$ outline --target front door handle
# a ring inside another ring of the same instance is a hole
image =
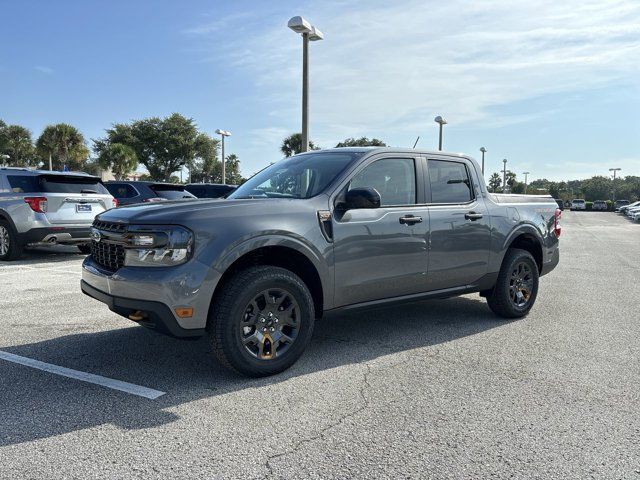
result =
[[[465,219],[473,221],[483,218],[483,214],[471,211],[465,214]]]
[[[399,221],[401,225],[402,224],[411,225],[422,222],[422,217],[410,215],[405,215],[407,216],[400,217]]]

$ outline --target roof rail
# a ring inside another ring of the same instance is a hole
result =
[[[31,171],[33,170],[28,168],[22,167],[0,167],[0,170],[12,170],[27,171]]]

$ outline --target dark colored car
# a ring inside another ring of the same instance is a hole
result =
[[[185,189],[184,185],[179,184],[163,183],[143,181],[110,181],[105,183],[105,187],[118,202],[119,206],[141,203],[169,200],[188,199],[195,199],[196,197]]]
[[[131,205],[105,212],[96,217],[92,231],[92,255],[83,262],[81,291],[107,305],[113,311],[144,326],[179,337],[207,336],[221,363],[247,375],[260,376],[282,372],[300,357],[311,339],[316,318],[321,318],[325,312],[378,306],[479,292],[496,314],[509,319],[526,316],[538,296],[539,278],[554,269],[559,261],[560,211],[551,196],[504,195],[488,193],[479,165],[467,156],[415,149],[381,148],[341,148],[306,152],[275,163],[248,180],[225,199]]]
[[[194,183],[185,185],[185,190],[186,190],[198,198],[224,198],[238,187],[235,185],[222,184],[202,183]]]

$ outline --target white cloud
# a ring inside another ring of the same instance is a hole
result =
[[[35,66],[34,69],[40,72],[45,74],[50,75],[54,73],[54,71],[52,68],[45,66],[37,65],[39,66]]]
[[[490,128],[529,121],[539,115],[532,111],[494,119],[495,109],[549,94],[577,91],[628,82],[636,83],[640,70],[640,2],[618,0],[589,0],[518,2],[503,0],[481,2],[412,0],[358,3],[326,2],[310,5],[309,17],[325,34],[326,40],[310,45],[312,137],[324,146],[330,146],[346,136],[372,135],[387,138],[413,139],[427,128],[433,128],[433,116],[441,112],[451,124]],[[257,88],[257,94],[270,111],[271,128],[262,130],[261,140],[279,144],[283,133],[295,130],[299,122],[300,42],[281,20],[267,27],[253,28],[250,35],[233,35],[235,18],[219,19],[210,29],[206,25],[190,30],[203,42],[225,42],[224,60],[251,76]],[[258,25],[259,19],[248,20],[246,13],[238,21]]]

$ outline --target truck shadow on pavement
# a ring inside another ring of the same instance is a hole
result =
[[[317,322],[313,340],[299,362],[283,374],[261,379],[247,379],[228,371],[217,362],[206,340],[186,341],[169,338],[136,326],[93,333],[73,334],[31,344],[1,348],[7,352],[164,391],[165,395],[153,401],[0,360],[0,410],[2,414],[0,425],[0,447],[59,435],[108,424],[131,430],[161,426],[177,420],[180,416],[166,410],[189,402],[243,390],[275,385],[293,378],[349,364],[359,364],[386,355],[445,343],[507,324],[493,315],[482,299],[460,298],[431,301],[330,315]]]

